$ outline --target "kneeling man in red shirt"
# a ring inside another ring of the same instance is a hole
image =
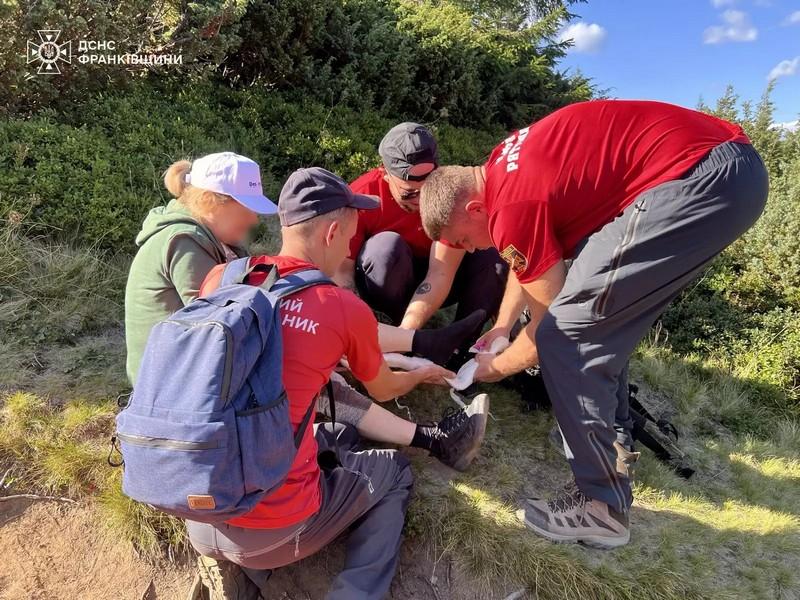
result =
[[[408,459],[393,450],[357,450],[358,436],[352,426],[306,428],[290,471],[283,486],[264,498],[251,512],[218,526],[190,521],[186,522],[191,543],[203,556],[239,564],[268,598],[267,571],[309,557],[349,529],[345,567],[336,577],[327,598],[342,600],[383,598],[389,590],[397,562],[404,520],[413,480]],[[353,375],[362,382],[372,397],[384,401],[404,394],[422,383],[441,383],[449,372],[436,365],[407,372],[391,372],[378,344],[378,324],[370,308],[352,292],[331,284],[315,286],[298,292],[282,304],[283,375],[292,424],[297,432],[312,403],[317,406],[318,396],[342,358],[346,357]],[[347,254],[357,221],[357,210],[378,207],[376,198],[353,193],[344,181],[324,169],[312,168],[295,171],[284,185],[279,202],[283,244],[278,256],[253,257],[251,263],[275,264],[282,277],[304,269],[318,269],[330,276]],[[219,269],[211,272],[202,286],[202,294],[209,294],[219,282]],[[245,283],[260,285],[266,274],[254,271]],[[470,413],[462,412],[463,418],[472,419]]]
[[[632,502],[628,464],[634,459],[627,387],[627,362],[635,347],[672,299],[704,270],[713,258],[752,226],[765,207],[769,181],[763,162],[740,127],[696,111],[663,103],[639,101],[594,101],[568,106],[511,135],[495,149],[483,167],[442,167],[429,175],[420,195],[423,227],[433,240],[445,239],[470,252],[495,247],[512,270],[495,327],[480,340],[485,344],[500,335],[506,335],[527,305],[533,319],[506,351],[496,356],[481,354],[476,379],[492,382],[540,363],[574,479],[553,501],[528,500],[519,513],[529,528],[554,541],[583,542],[602,547],[620,546],[629,542],[629,508]],[[568,272],[564,260],[573,259]]]

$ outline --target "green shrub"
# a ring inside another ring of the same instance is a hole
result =
[[[424,120],[443,120],[455,123],[483,126],[499,122],[510,128],[524,124],[572,101],[590,98],[591,91],[582,78],[570,79],[553,73],[555,62],[564,52],[550,41],[568,14],[560,7],[551,7],[536,26],[511,30],[497,26],[496,22],[448,2],[415,2],[399,0],[383,3],[362,0],[346,2],[328,14],[325,27],[319,28],[317,37],[304,41],[305,56],[311,66],[303,86],[327,103],[346,103],[352,106],[375,106],[384,113]],[[249,79],[265,80],[282,89],[282,82],[274,80],[274,70],[247,63]],[[251,23],[256,33],[251,39],[243,32],[243,49],[253,44],[262,49],[268,41],[256,23]]]
[[[749,398],[756,404],[795,418],[800,417],[800,239],[797,234],[800,229],[800,132],[783,134],[772,128],[773,112],[769,85],[755,111],[747,102],[739,109],[739,98],[730,86],[713,110],[704,105],[700,107],[721,117],[741,123],[761,155],[770,173],[770,194],[764,213],[748,233],[725,251],[712,265],[697,284],[686,290],[666,311],[663,321],[671,348],[683,354],[696,353],[730,371],[746,383]],[[736,429],[760,429],[757,425],[739,421]]]
[[[19,212],[36,233],[82,245],[133,253],[133,240],[148,209],[169,201],[160,176],[173,160],[229,149],[247,155],[260,163],[267,193],[275,200],[286,176],[297,167],[319,165],[351,180],[378,163],[377,144],[386,131],[397,122],[368,111],[357,113],[343,107],[328,108],[311,100],[292,101],[285,95],[254,90],[230,90],[216,85],[198,83],[180,87],[139,85],[123,94],[98,96],[82,110],[79,123],[70,124],[52,114],[0,122],[0,219]],[[444,161],[474,163],[483,159],[503,134],[503,130],[475,131],[444,124],[433,126],[442,144]]]
[[[520,126],[571,101],[589,99],[592,89],[582,76],[567,77],[555,69],[565,45],[553,41],[563,21],[571,18],[560,0],[540,0],[502,7],[501,13],[465,3],[400,0],[207,0],[189,3],[170,0],[156,4],[136,0],[119,4],[82,0],[67,7],[55,0],[33,3],[14,0],[0,5],[0,25],[7,34],[0,48],[0,106],[14,114],[32,114],[48,106],[80,114],[88,96],[95,92],[128,86],[142,79],[183,82],[218,78],[239,86],[256,86],[262,91],[284,91],[324,103],[429,121],[440,119],[461,125],[486,126],[499,122],[507,127]],[[26,42],[38,42],[37,29],[62,30],[58,42],[73,41],[73,64],[62,64],[62,76],[35,75],[36,64],[26,66]],[[181,55],[181,65],[152,66],[82,63],[89,56],[78,49],[86,41],[115,41],[116,50],[97,54]],[[526,25],[530,6],[536,7],[536,21]]]
[[[236,32],[249,0],[205,0],[201,2],[131,0],[124,2],[105,2],[98,0],[78,0],[74,2],[10,0],[0,3],[0,27],[4,31],[0,43],[0,113],[27,114],[55,106],[65,108],[81,104],[87,94],[112,87],[118,89],[146,76],[157,78],[180,76],[183,80],[205,74],[216,68],[239,42]],[[38,30],[59,30],[58,44],[71,41],[72,64],[58,63],[62,75],[36,75],[37,63],[26,65],[26,43],[39,43]],[[79,50],[82,41],[115,42],[115,49],[92,52],[102,56],[136,53],[143,55],[181,55],[182,66],[90,63],[80,62],[89,55]]]

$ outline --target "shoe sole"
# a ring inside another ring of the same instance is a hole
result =
[[[466,413],[470,419],[477,415],[476,427],[477,433],[474,439],[472,447],[453,464],[452,468],[462,472],[466,470],[478,454],[482,445],[484,439],[488,416],[490,400],[488,394],[478,394],[472,401],[466,409]]]
[[[552,533],[537,526],[524,517],[524,510],[517,511],[517,516],[526,526],[537,534],[553,542],[565,544],[570,543],[580,543],[593,548],[608,550],[623,546],[629,543],[630,539],[630,531],[628,530],[623,537],[611,538],[604,536],[597,536],[591,535],[576,537]]]

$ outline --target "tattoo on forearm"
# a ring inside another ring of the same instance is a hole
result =
[[[422,295],[427,293],[431,291],[431,284],[425,281],[423,281],[418,287],[416,291],[417,296],[418,295]]]

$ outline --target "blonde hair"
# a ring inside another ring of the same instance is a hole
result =
[[[471,167],[457,166],[443,166],[433,171],[426,179],[420,194],[420,213],[424,230],[431,239],[438,241],[441,237],[443,228],[450,223],[457,208],[465,203],[476,190],[475,176]]]
[[[191,171],[192,163],[188,160],[178,160],[171,165],[164,174],[164,182],[166,189],[194,215],[198,217],[203,217],[214,211],[215,208],[233,200],[230,196],[202,189],[186,183],[185,177]]]

